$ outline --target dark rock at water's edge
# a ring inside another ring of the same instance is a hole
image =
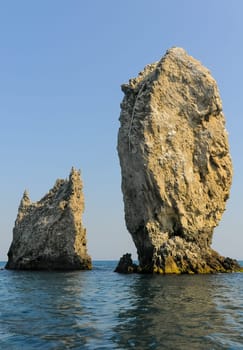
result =
[[[239,271],[240,267],[236,261],[221,256],[211,248],[213,231],[220,221],[229,195],[232,179],[232,166],[222,105],[216,82],[208,71],[201,63],[190,56],[181,48],[174,47],[158,62],[149,65],[137,76],[121,87],[125,95],[121,105],[120,124],[118,139],[118,151],[122,175],[122,188],[124,203],[126,224],[136,246],[139,260],[139,271],[146,273],[206,273]]]
[[[72,168],[69,179],[58,179],[52,189],[38,202],[32,203],[26,190],[19,206],[18,214],[13,231],[13,240],[8,253],[8,261],[6,265],[6,269],[31,270],[75,270],[92,269],[91,259],[87,253],[86,230],[83,226],[82,221],[82,214],[84,210],[84,204],[83,187],[80,172]]]
[[[135,273],[133,272],[138,272],[138,266],[132,262],[131,254],[127,253],[121,257],[117,266],[114,272],[122,273],[126,274]]]
[[[132,259],[130,254],[126,253],[121,257],[117,266],[114,272],[126,274],[134,273],[147,274],[183,274],[212,273],[243,272],[243,268],[237,261],[237,260],[226,257],[221,256],[216,252],[212,250],[210,258],[206,257],[206,262],[204,266],[205,268],[207,265],[207,271],[206,269],[199,271],[195,270],[191,265],[189,269],[185,267],[183,271],[175,270],[175,265],[172,259],[167,261],[166,269],[162,269],[164,267],[153,264],[152,266],[150,265],[143,266],[135,264]],[[171,266],[168,262],[171,261]],[[200,264],[201,260],[197,263]],[[188,261],[189,264],[189,258]]]

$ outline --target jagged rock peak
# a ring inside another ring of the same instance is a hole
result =
[[[29,195],[29,193],[26,189],[23,194],[23,195],[21,203],[24,205],[29,205],[31,201]]]
[[[216,83],[209,71],[199,61],[188,55],[184,49],[174,47],[166,52],[165,56],[158,62],[148,65],[136,78],[130,79],[128,84],[123,84],[122,89],[125,95],[121,105],[120,126],[118,137],[118,151],[122,175],[122,189],[124,201],[126,224],[136,246],[140,265],[139,270],[145,272],[178,273],[200,273],[220,271],[231,271],[239,268],[236,262],[222,257],[211,249],[213,231],[221,219],[230,190],[232,178],[232,167],[227,135],[221,101]]]
[[[84,209],[84,204],[83,187],[80,172],[74,168],[72,168],[68,179],[57,179],[54,186],[40,201],[35,202],[31,202],[27,191],[25,191],[21,200],[16,221],[13,231],[13,240],[8,253],[8,260],[6,268],[13,269],[46,270],[60,270],[91,269],[91,260],[87,253],[86,240],[86,230],[83,226],[82,221],[82,216]]]

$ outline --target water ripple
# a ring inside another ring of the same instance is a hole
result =
[[[243,293],[242,288],[243,274],[188,276],[157,276],[135,275],[121,275],[113,273],[115,262],[97,262],[93,271],[61,273],[0,271],[1,284],[0,293],[0,349],[35,349],[140,349],[243,349]]]

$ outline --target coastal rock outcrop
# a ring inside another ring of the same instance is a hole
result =
[[[87,255],[86,236],[86,230],[82,224],[82,214],[84,210],[84,198],[82,190],[83,187],[79,170],[72,169],[68,180],[58,179],[52,189],[38,202],[31,202],[27,191],[25,191],[20,204],[17,217],[13,231],[13,240],[8,253],[8,260],[6,268],[11,269],[38,270],[64,270],[91,269],[91,258]]]
[[[131,255],[132,254],[127,253],[121,257],[117,266],[114,272],[123,273],[127,274],[136,272],[138,271],[138,267],[135,263],[134,265]]]
[[[230,190],[232,178],[232,166],[222,105],[217,86],[209,71],[198,61],[188,55],[184,49],[174,47],[168,51],[160,61],[149,65],[135,78],[131,79],[128,84],[121,85],[125,95],[121,105],[120,126],[118,137],[118,151],[122,174],[122,187],[125,209],[125,218],[127,227],[137,248],[140,272],[176,273],[205,273],[234,271],[239,269],[237,262],[229,258],[224,258],[211,249],[213,231],[221,219]]]

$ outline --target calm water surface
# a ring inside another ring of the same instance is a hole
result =
[[[112,272],[117,262],[94,262],[94,267],[92,271],[71,272],[65,273],[0,271],[0,349],[129,349],[243,349],[243,273],[191,276],[187,275],[173,276],[121,275]]]

